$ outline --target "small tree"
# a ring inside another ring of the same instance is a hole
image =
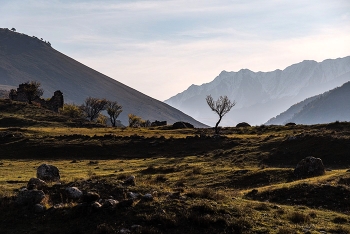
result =
[[[91,97],[87,97],[89,98],[86,98],[85,102],[82,106],[81,104],[81,110],[85,113],[87,118],[91,121],[93,121],[99,116],[100,112],[106,109],[108,101],[105,99],[100,99]]]
[[[224,115],[227,114],[236,103],[235,101],[231,102],[228,98],[227,96],[220,96],[218,100],[216,101],[214,101],[210,94],[206,98],[207,103],[211,109],[211,110],[215,112],[219,115],[219,119],[215,126],[215,133],[217,134],[219,133],[218,126]]]
[[[110,118],[111,123],[114,128],[116,125],[116,121],[118,117],[122,111],[122,106],[117,103],[116,101],[114,102],[109,101],[107,104],[107,112]]]
[[[40,82],[32,81],[24,83],[23,90],[25,94],[29,104],[32,104],[32,101],[37,98],[40,98],[43,94],[44,90],[39,87],[41,86]]]

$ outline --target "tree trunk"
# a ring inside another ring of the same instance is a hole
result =
[[[219,119],[215,126],[215,134],[219,134],[218,126],[221,121],[222,117],[223,116],[219,116]]]

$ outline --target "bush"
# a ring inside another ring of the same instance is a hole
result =
[[[63,108],[59,110],[59,113],[63,115],[67,116],[71,118],[84,118],[84,114],[82,110],[77,106],[73,104],[64,104]]]

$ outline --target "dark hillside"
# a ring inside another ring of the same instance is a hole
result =
[[[206,127],[189,116],[170,106],[137,91],[88,67],[61,53],[52,48],[51,45],[35,37],[31,37],[20,33],[13,32],[7,29],[0,29],[0,85],[16,86],[29,80],[35,80],[40,82],[44,91],[44,96],[49,97],[57,90],[62,90],[66,103],[71,103],[80,104],[89,96],[101,98],[106,98],[113,101],[116,100],[124,107],[120,117],[123,124],[127,125],[127,115],[131,113],[142,117],[151,121],[160,120],[167,120],[169,124],[178,121],[184,121],[189,122],[198,127]]]

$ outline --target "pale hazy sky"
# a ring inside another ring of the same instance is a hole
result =
[[[329,58],[350,56],[350,0],[344,0],[215,0],[210,1],[202,0],[161,0],[157,1],[139,0],[122,1],[112,0],[0,0],[0,28],[15,28],[20,32],[49,41],[55,49],[104,74],[159,100],[164,100],[186,89],[192,84],[198,85],[212,81],[222,70],[235,71],[245,68],[255,71],[269,71],[283,68],[306,59],[320,61]]]

